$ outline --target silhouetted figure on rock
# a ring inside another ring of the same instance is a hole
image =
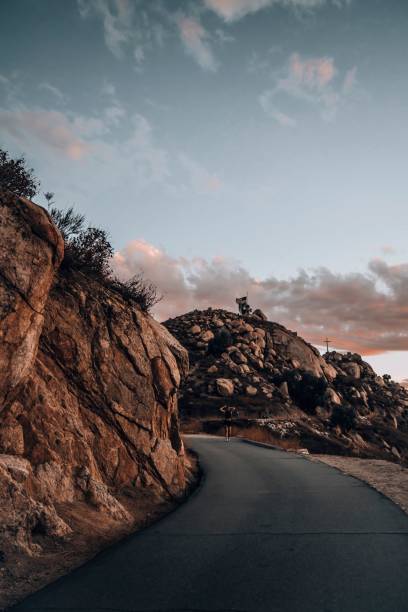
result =
[[[247,296],[244,296],[240,298],[236,298],[236,302],[238,305],[239,313],[243,316],[251,314],[252,310],[252,309],[248,303],[248,299]]]

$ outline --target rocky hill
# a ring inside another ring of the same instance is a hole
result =
[[[251,316],[242,317],[235,313],[210,309],[203,311],[196,310],[163,323],[190,353],[190,373],[181,389],[180,405],[184,429],[222,432],[219,407],[226,402],[239,408],[239,418],[235,424],[241,434],[295,448],[304,447],[310,451],[384,458],[405,463],[408,459],[408,394],[405,388],[388,377],[377,376],[371,367],[358,354],[330,352],[322,357],[318,350],[291,331],[276,323],[267,321],[262,312],[258,311]]]
[[[23,595],[29,579],[22,569],[25,558],[39,558],[48,550],[52,550],[54,564],[59,543],[69,540],[82,530],[98,537],[120,525],[130,529],[158,504],[183,496],[189,476],[178,424],[177,390],[181,379],[188,371],[188,354],[168,331],[134,304],[99,282],[77,271],[57,272],[64,254],[64,241],[46,211],[29,201],[3,193],[0,197],[0,575],[4,589],[20,580],[19,595]],[[48,562],[47,571],[53,575]]]

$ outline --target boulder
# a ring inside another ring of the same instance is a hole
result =
[[[64,251],[64,243],[61,235],[44,209],[23,198],[19,198],[9,193],[0,193],[0,303],[1,338],[0,349],[0,410],[12,400],[20,385],[24,383],[34,362],[38,348],[38,343],[44,320],[44,310],[54,274],[61,262]]]
[[[360,367],[357,363],[353,362],[348,362],[350,363],[343,364],[343,368],[349,376],[354,377],[352,378],[359,379],[361,375],[361,373]]]
[[[257,393],[258,392],[256,387],[249,385],[248,385],[245,390],[247,395],[250,396],[255,396]]]
[[[201,333],[201,327],[198,325],[193,325],[190,329],[190,333],[194,335],[197,335]]]
[[[224,378],[219,378],[217,379],[216,380],[216,385],[218,394],[224,397],[228,397],[233,395],[234,391],[234,384],[232,380]]]
[[[267,321],[267,317],[263,312],[261,309],[255,309],[252,314],[252,316],[262,320],[265,321]]]
[[[341,405],[342,401],[340,397],[333,388],[329,387],[328,387],[325,392],[325,399],[330,403],[337,405]]]
[[[203,342],[207,343],[211,341],[214,337],[214,335],[212,331],[208,330],[202,333],[200,337]]]

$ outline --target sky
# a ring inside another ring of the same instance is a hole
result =
[[[34,200],[44,205],[43,191],[53,191],[58,207],[75,206],[92,224],[107,229],[116,252],[112,266],[122,279],[141,271],[157,285],[163,297],[154,314],[161,320],[195,308],[220,307],[236,310],[235,297],[248,294],[249,303],[318,346],[328,335],[334,348],[359,352],[381,373],[389,373],[397,379],[408,378],[408,248],[406,239],[408,194],[407,150],[408,144],[408,2],[404,0],[63,0],[2,0],[0,4],[0,146],[14,155],[24,155],[41,180],[42,190]]]

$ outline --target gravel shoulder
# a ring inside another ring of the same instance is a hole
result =
[[[367,459],[327,455],[310,455],[308,459],[325,463],[365,482],[378,491],[390,499],[401,508],[404,512],[408,514],[408,469],[394,463],[383,460]]]

